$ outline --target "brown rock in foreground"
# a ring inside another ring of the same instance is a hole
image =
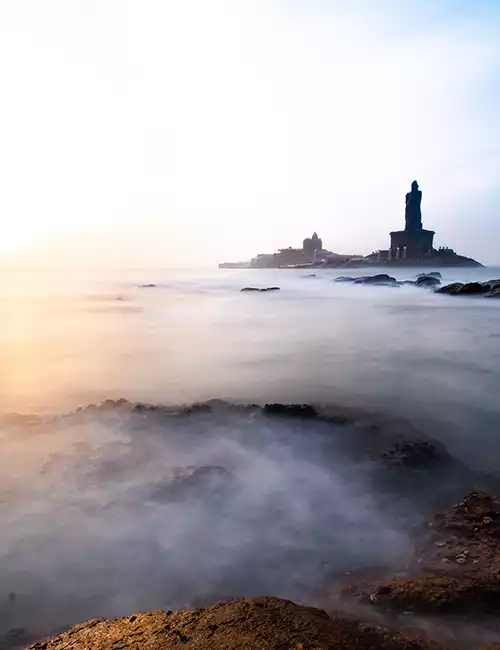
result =
[[[60,636],[30,646],[31,650],[167,650],[181,648],[190,648],[200,650],[228,650],[243,649],[288,650],[292,648],[314,649],[363,650],[438,650],[443,647],[432,642],[391,633],[382,628],[363,624],[341,618],[331,618],[322,610],[299,606],[289,601],[271,597],[260,597],[247,600],[237,600],[204,609],[188,610],[176,612],[150,612],[112,620],[94,620],[74,627]]]

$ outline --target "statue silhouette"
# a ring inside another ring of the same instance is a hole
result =
[[[413,181],[410,192],[406,194],[405,223],[405,230],[407,231],[422,230],[422,221],[421,208],[422,192],[418,189],[418,185],[417,181]]]

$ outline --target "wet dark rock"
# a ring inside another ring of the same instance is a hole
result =
[[[489,285],[485,285],[481,283],[475,282],[471,282],[473,283],[468,283],[464,284],[462,288],[459,290],[459,294],[467,295],[486,294],[489,290]]]
[[[436,293],[444,293],[450,295],[484,295],[490,291],[490,285],[486,283],[473,282],[469,283],[453,283],[437,289]]]
[[[493,286],[493,288],[488,291],[485,295],[485,298],[500,298],[500,281],[498,284]]]
[[[138,288],[157,288],[157,285],[155,284],[143,284],[138,286],[140,287]]]
[[[306,404],[287,404],[273,403],[264,405],[263,411],[266,415],[279,416],[295,417],[311,419],[317,417],[318,413],[313,406]]]
[[[500,281],[495,279],[486,282],[456,283],[444,286],[437,290],[437,293],[444,293],[450,295],[483,295],[486,297],[491,298],[500,297]]]
[[[386,451],[382,452],[381,456],[385,462],[393,466],[405,466],[409,467],[424,466],[434,463],[438,463],[449,462],[451,459],[445,447],[435,442],[425,440],[417,441],[406,440],[396,442],[393,446]]]
[[[338,282],[343,282],[347,283],[351,282],[355,284],[367,284],[384,285],[397,286],[397,282],[395,278],[386,274],[377,274],[372,276],[359,276],[355,277],[347,276],[339,276],[333,281]]]
[[[440,279],[429,274],[430,275],[420,275],[416,281],[416,285],[420,287],[435,287],[442,283]]]
[[[436,290],[436,293],[441,293],[450,295],[454,295],[459,293],[461,288],[465,285],[464,284],[459,282],[455,282],[457,283],[453,283],[443,286]]]
[[[346,282],[346,283],[350,282],[354,282],[357,278],[349,276],[339,276],[333,280],[335,281],[333,282]]]
[[[30,636],[24,628],[12,628],[5,633],[0,635],[0,650],[13,650],[22,648],[27,643],[34,640],[33,635]]]
[[[421,273],[417,275],[417,279],[418,279],[422,277],[433,277],[437,279],[442,279],[442,275],[441,273],[436,271],[432,271],[432,272]]]
[[[365,276],[355,279],[355,284],[364,284],[387,285],[392,285],[397,283],[395,278],[386,274],[378,274],[371,276]]]
[[[416,634],[409,636],[389,631],[382,627],[362,623],[337,616],[331,617],[325,612],[316,608],[300,606],[290,601],[272,597],[258,597],[245,600],[235,600],[203,609],[196,609],[173,612],[157,611],[112,620],[96,619],[76,626],[57,637],[31,645],[29,650],[113,650],[137,650],[142,647],[151,650],[170,650],[188,648],[199,650],[254,650],[264,648],[268,650],[287,650],[291,648],[338,650],[437,650],[443,647]]]
[[[281,287],[274,286],[272,287],[263,288],[251,287],[245,287],[241,289],[241,292],[262,292],[279,291]]]

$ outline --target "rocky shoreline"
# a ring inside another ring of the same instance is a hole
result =
[[[362,581],[359,574],[352,584],[331,584],[331,607],[320,609],[306,607],[276,597],[262,597],[231,601],[204,608],[176,611],[138,613],[113,620],[99,619],[78,625],[55,637],[29,646],[29,650],[107,650],[147,648],[153,650],[184,648],[210,649],[259,648],[282,650],[286,648],[312,648],[420,650],[463,648],[500,649],[500,645],[482,645],[484,640],[500,639],[500,625],[497,618],[500,608],[500,499],[479,491],[465,496],[462,501],[432,518],[426,527],[416,533],[413,551],[409,562],[393,575],[383,579]],[[391,614],[404,616],[405,620],[401,625]],[[445,630],[439,625],[445,621]]]
[[[224,411],[246,414],[259,418],[276,418],[305,423],[315,421],[346,429],[346,443],[379,469],[377,480],[391,485],[398,492],[402,504],[424,489],[436,498],[437,514],[429,513],[413,532],[404,557],[395,557],[391,565],[332,574],[326,564],[319,576],[310,578],[317,583],[315,591],[305,593],[299,604],[271,596],[229,600],[206,607],[132,614],[116,619],[98,619],[80,624],[51,638],[25,646],[36,639],[20,630],[13,630],[0,640],[2,650],[27,647],[31,650],[122,650],[192,648],[264,648],[268,649],[309,648],[424,650],[479,648],[500,648],[500,625],[497,621],[500,605],[500,497],[500,483],[497,477],[472,471],[451,456],[444,445],[424,437],[403,422],[385,420],[381,417],[333,408],[324,409],[308,404],[234,405],[217,401],[183,407],[160,407],[121,400],[88,407],[79,412],[80,417],[109,416],[115,418],[118,412],[132,418],[142,418],[143,426],[147,426],[148,418],[196,417]],[[232,476],[225,468],[207,466],[196,469],[170,486],[169,499],[232,489]],[[459,492],[468,484],[470,492]]]

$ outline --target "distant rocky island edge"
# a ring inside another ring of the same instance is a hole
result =
[[[219,264],[220,269],[237,268],[282,268],[286,269],[330,267],[335,268],[358,268],[368,266],[380,266],[463,267],[482,267],[481,263],[471,258],[459,254],[447,246],[434,247],[435,231],[423,229],[421,208],[422,192],[419,188],[417,181],[413,181],[410,192],[406,193],[405,212],[405,226],[403,230],[390,232],[390,248],[383,250],[379,250],[365,256],[361,255],[341,254],[324,249],[322,241],[316,232],[304,240],[301,248],[287,247],[272,253],[259,254],[249,261],[239,262],[224,262]]]

